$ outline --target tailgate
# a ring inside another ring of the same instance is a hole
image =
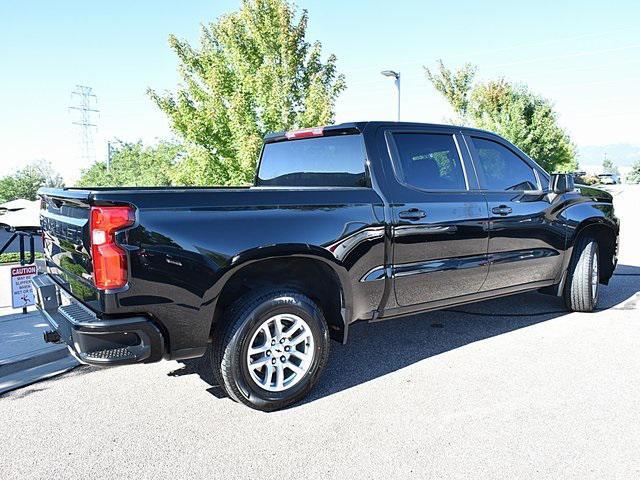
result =
[[[93,283],[89,223],[90,210],[89,199],[89,192],[80,190],[76,191],[52,189],[43,189],[39,192],[42,199],[40,217],[43,234],[43,245],[48,271],[62,286],[71,292],[73,296],[84,302],[90,303],[98,299],[98,292]]]

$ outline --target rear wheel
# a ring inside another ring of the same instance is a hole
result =
[[[570,263],[567,278],[564,289],[564,296],[566,305],[571,311],[590,312],[595,310],[597,304],[599,287],[599,250],[597,241],[593,237],[587,236],[582,236],[575,245],[572,259]]]
[[[235,400],[256,409],[270,411],[285,407],[302,399],[316,384],[327,362],[329,350],[329,334],[322,311],[310,298],[297,292],[280,290],[251,294],[240,299],[231,309],[225,320],[215,331],[211,358],[212,366],[229,396]]]

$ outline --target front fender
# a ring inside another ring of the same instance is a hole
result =
[[[566,240],[566,246],[568,249],[573,247],[577,238],[584,229],[596,225],[600,225],[611,229],[613,234],[617,236],[619,231],[619,220],[614,214],[613,203],[597,202],[587,200],[580,203],[574,204],[568,207],[562,212],[562,216],[569,228]]]
[[[619,219],[615,216],[611,197],[584,195],[584,191],[582,196],[575,201],[570,203],[559,215],[563,222],[567,226],[565,242],[565,254],[563,263],[562,276],[558,289],[558,294],[562,293],[568,269],[573,253],[574,247],[579,236],[587,229],[597,229],[601,231],[609,231],[614,238],[614,250],[612,254],[613,265],[611,269],[611,274],[615,266],[616,260],[617,240],[619,232]]]

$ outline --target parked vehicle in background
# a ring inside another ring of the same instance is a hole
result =
[[[563,297],[568,309],[589,312],[597,306],[599,284],[607,284],[617,263],[619,225],[609,192],[583,186],[575,188],[572,175],[550,175],[511,143],[490,132],[467,128],[412,123],[362,122],[271,134],[266,137],[253,188],[97,188],[41,189],[46,271],[34,279],[40,310],[53,327],[46,340],[66,342],[80,361],[94,365],[116,365],[207,356],[209,366],[231,398],[260,410],[276,410],[300,400],[313,388],[327,362],[330,338],[345,343],[351,324],[359,320],[373,322],[533,290]]]
[[[605,174],[599,174],[598,177],[600,183],[604,185],[607,185],[618,184],[619,182],[618,176],[613,174],[607,173],[603,173]]]
[[[578,175],[574,173],[574,181],[576,184],[587,185],[596,185],[600,183],[599,178],[595,175],[588,175],[586,174],[582,175]]]

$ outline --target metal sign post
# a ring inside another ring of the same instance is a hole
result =
[[[1,255],[15,239],[19,238],[19,253],[20,267],[15,267],[11,269],[12,307],[17,308],[22,307],[22,313],[27,314],[27,306],[34,304],[33,296],[30,285],[30,279],[36,272],[36,266],[32,265],[35,261],[35,254],[34,235],[38,234],[38,230],[30,229],[32,230],[14,230],[13,234],[0,250]],[[29,253],[28,262],[25,253],[25,237],[29,236]],[[25,267],[25,265],[30,265],[30,267]]]

